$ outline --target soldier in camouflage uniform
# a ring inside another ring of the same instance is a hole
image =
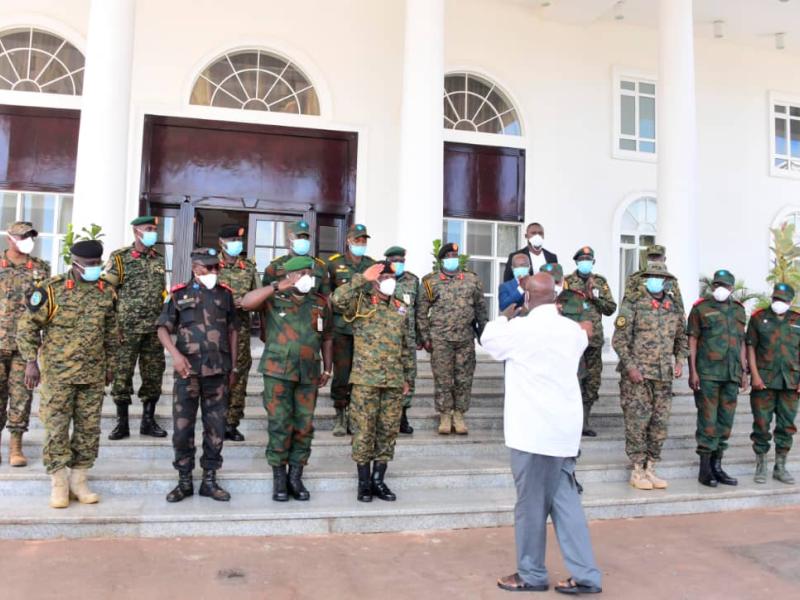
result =
[[[230,501],[230,494],[216,483],[216,471],[221,467],[229,391],[236,378],[233,368],[237,360],[239,322],[232,290],[224,284],[218,283],[219,259],[217,250],[213,248],[196,248],[191,255],[193,276],[191,280],[173,287],[169,298],[158,321],[158,337],[164,347],[172,355],[174,368],[173,443],[175,455],[174,467],[179,473],[179,483],[167,496],[167,502],[178,502],[193,494],[192,472],[195,465],[195,424],[199,406],[202,414],[203,430],[203,452],[200,462],[203,472],[199,494],[220,501]],[[176,335],[176,342],[172,341],[171,334]]]
[[[316,264],[313,258],[306,256],[295,256],[282,264],[283,275],[275,289],[270,285],[246,294],[242,305],[248,310],[261,310],[265,325],[265,346],[258,370],[263,374],[264,386],[263,402],[269,417],[266,457],[273,470],[273,501],[288,501],[290,493],[296,500],[307,501],[311,496],[302,481],[303,469],[309,459],[314,430],[313,417],[319,388],[326,385],[331,375],[332,363],[332,312],[325,296],[314,291],[314,272]],[[320,371],[320,352],[324,365],[324,371]]]
[[[660,459],[663,442],[666,438],[672,400],[672,379],[682,375],[682,362],[688,355],[684,314],[664,291],[664,280],[672,277],[661,264],[654,264],[647,271],[647,296],[623,302],[616,320],[612,344],[619,357],[617,370],[621,373],[620,386],[620,398],[625,422],[626,452],[633,466],[630,484],[637,489],[665,489],[668,483],[656,475],[655,465]]]
[[[696,301],[689,315],[687,329],[689,348],[689,384],[694,393],[696,406],[698,411],[696,432],[697,452],[700,457],[698,480],[703,485],[714,487],[719,483],[727,485],[737,485],[737,480],[726,473],[722,467],[722,457],[726,449],[733,424],[739,388],[745,389],[747,384],[744,365],[746,365],[745,336],[746,314],[744,306],[730,296],[736,280],[731,272],[723,269],[715,272],[712,283],[712,298],[702,298]]]
[[[118,298],[117,315],[121,339],[118,352],[117,367],[111,393],[116,406],[117,424],[108,437],[111,441],[129,437],[129,408],[133,391],[133,378],[136,365],[138,359],[141,382],[138,395],[142,402],[142,417],[139,434],[155,437],[166,437],[167,433],[158,424],[155,419],[156,405],[160,397],[165,366],[164,350],[158,340],[156,332],[156,322],[160,314],[166,294],[166,273],[164,257],[154,249],[157,239],[157,216],[140,216],[132,221],[134,240],[133,245],[121,248],[111,253],[106,264],[103,279],[114,286]]]
[[[314,262],[312,275],[314,282],[313,292],[327,297],[330,293],[330,279],[326,263],[321,259],[311,256],[310,226],[306,221],[302,220],[288,225],[287,232],[290,248],[289,253],[274,259],[266,268],[262,280],[262,286],[272,285],[276,287],[278,282],[285,276],[284,264],[290,259],[297,256],[310,256]]]
[[[649,265],[654,264],[662,264],[666,267],[666,253],[664,245],[652,245],[647,247],[643,259],[644,267],[630,275],[626,281],[623,296],[623,300],[630,296],[632,300],[639,296],[646,296],[647,292],[645,288],[646,277],[645,273]],[[684,306],[678,280],[677,279],[665,280],[665,292],[680,310],[684,311]]]
[[[353,333],[350,323],[334,305],[333,367],[334,371],[331,386],[331,395],[336,412],[336,419],[333,431],[333,436],[343,436],[350,430],[346,410],[349,404],[352,386],[349,382],[353,357]],[[355,274],[362,273],[375,262],[366,253],[366,246],[369,236],[365,225],[355,224],[349,227],[347,235],[347,249],[344,254],[334,254],[328,260],[327,267],[331,291],[351,281]]]
[[[576,252],[573,258],[578,268],[564,280],[564,288],[582,293],[585,298],[585,310],[593,327],[593,332],[584,355],[587,375],[581,382],[581,388],[584,412],[583,435],[594,437],[597,433],[589,427],[589,418],[593,404],[597,401],[601,382],[603,364],[602,357],[602,350],[604,342],[604,335],[601,317],[613,315],[617,307],[607,281],[603,276],[593,273],[595,254],[592,248],[585,246]]]
[[[68,273],[51,278],[35,288],[28,298],[28,307],[18,324],[17,343],[21,356],[26,361],[25,384],[31,390],[39,383],[40,375],[37,359],[41,356],[41,396],[39,414],[45,428],[43,460],[47,472],[51,477],[50,507],[63,508],[68,506],[70,495],[87,504],[99,502],[99,497],[87,487],[87,471],[93,466],[98,454],[101,414],[105,385],[111,382],[117,353],[118,335],[113,287],[100,280],[103,247],[99,241],[79,241],[71,247],[72,267]]]
[[[353,365],[350,381],[353,385],[351,411],[354,432],[352,440],[352,458],[356,462],[359,481],[357,499],[363,502],[371,502],[373,495],[383,500],[394,501],[396,497],[384,482],[388,461],[392,460],[401,417],[403,396],[409,391],[413,365],[411,346],[407,339],[409,331],[407,305],[395,297],[396,284],[395,273],[391,263],[386,261],[373,265],[364,272],[355,274],[350,282],[337,288],[332,295],[333,306],[352,324],[355,347]],[[370,474],[370,460],[374,462]]]
[[[746,335],[748,362],[751,372],[751,405],[753,416],[753,429],[751,437],[757,460],[754,481],[758,483],[766,483],[767,475],[766,456],[770,448],[770,426],[774,414],[775,418],[774,434],[776,454],[773,478],[787,484],[794,484],[795,480],[786,468],[787,457],[792,445],[792,437],[796,432],[795,420],[798,408],[798,393],[800,389],[800,312],[790,308],[796,292],[789,284],[779,283],[774,287],[771,307],[756,311],[751,316]]]
[[[249,312],[242,309],[242,299],[246,293],[259,287],[258,267],[252,259],[243,257],[245,229],[237,225],[226,225],[219,230],[219,241],[221,252],[219,282],[232,290],[239,320],[237,362],[234,369],[237,377],[230,390],[225,439],[233,441],[244,441],[244,437],[238,429],[239,424],[244,414],[247,382],[252,364],[251,347],[251,317]]]
[[[540,267],[540,272],[544,272],[550,274],[554,280],[554,290],[557,294],[556,301],[556,305],[560,313],[564,316],[578,323],[587,322],[591,322],[591,316],[588,311],[588,303],[584,295],[579,291],[563,288],[563,269],[561,265],[557,263],[548,263]],[[586,364],[585,353],[579,359],[578,378],[582,386],[588,373]]]
[[[476,365],[475,339],[480,333],[488,320],[487,307],[481,282],[476,274],[459,268],[458,244],[453,243],[443,244],[437,256],[441,268],[423,277],[416,313],[419,335],[424,347],[431,355],[431,367],[433,372],[436,409],[440,417],[438,434],[448,435],[454,430],[457,434],[464,435],[469,433],[463,417],[469,408],[473,376]]]
[[[0,260],[0,436],[5,425],[10,432],[9,463],[12,467],[22,467],[28,464],[22,450],[22,436],[28,429],[32,397],[32,392],[24,385],[25,363],[17,347],[16,337],[17,323],[25,311],[26,301],[34,287],[50,276],[50,266],[48,262],[30,255],[38,233],[30,222],[15,222],[7,226],[8,249],[4,251]]]

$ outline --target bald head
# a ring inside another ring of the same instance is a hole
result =
[[[529,309],[535,308],[541,305],[553,303],[555,301],[554,280],[552,276],[547,273],[540,272],[527,279],[525,290],[527,292],[528,300],[527,304]]]

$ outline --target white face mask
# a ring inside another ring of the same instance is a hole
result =
[[[302,294],[306,294],[314,287],[315,283],[315,277],[311,276],[307,274],[303,274],[298,280],[295,285],[295,289]]]
[[[390,297],[394,294],[396,286],[396,281],[394,278],[385,279],[379,282],[379,287],[380,293],[386,296]]]
[[[210,273],[203,275],[198,275],[197,277],[204,287],[208,289],[213,289],[216,285],[217,281],[217,277],[218,277],[216,273]]]
[[[563,285],[555,285],[554,288],[555,294],[558,295],[563,291]]]
[[[543,236],[539,234],[536,234],[530,237],[530,244],[535,248],[540,248],[543,246],[543,242],[544,240]]]
[[[23,254],[30,254],[34,247],[34,240],[32,237],[28,237],[20,240],[21,239],[12,238],[15,244],[18,251]]]
[[[772,310],[778,315],[781,315],[788,311],[791,306],[787,303],[780,301],[773,301],[771,305]]]
[[[721,286],[716,288],[715,288],[712,294],[715,300],[720,301],[718,302],[723,302],[727,300],[731,294],[731,290]]]

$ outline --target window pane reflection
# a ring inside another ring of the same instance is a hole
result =
[[[48,194],[26,194],[22,194],[22,220],[31,222],[39,232],[54,232],[56,223],[56,196]]]
[[[493,240],[493,223],[486,223],[470,221],[467,225],[467,252],[472,255],[492,256]]]

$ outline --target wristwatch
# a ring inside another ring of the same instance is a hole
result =
[[[273,292],[277,292],[278,290],[279,283],[278,281],[274,281],[270,284],[273,289]]]

